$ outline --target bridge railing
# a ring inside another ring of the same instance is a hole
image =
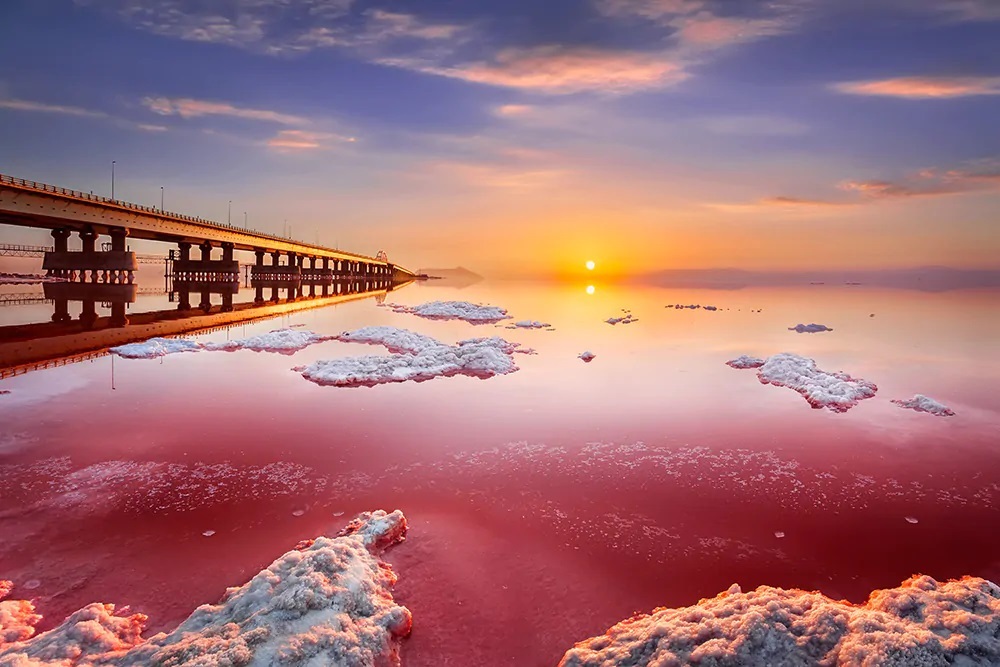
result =
[[[226,223],[222,223],[193,216],[163,211],[155,207],[144,206],[133,203],[60,187],[7,175],[0,174],[0,183],[41,191],[93,202],[112,205],[122,208],[156,215],[162,217],[205,225],[225,230],[251,234],[271,240],[296,243],[300,245],[328,251],[332,249],[281,237],[267,233]],[[334,251],[353,258],[375,261],[384,261],[376,258],[356,253],[334,250]]]

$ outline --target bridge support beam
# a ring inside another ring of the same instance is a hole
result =
[[[68,251],[68,233],[65,229],[53,231],[54,250],[45,253],[42,268],[51,275],[65,276],[75,281],[78,275],[82,283],[87,281],[87,272],[90,272],[90,282],[97,283],[102,277],[104,282],[123,282],[126,275],[131,279],[133,273],[138,267],[135,254],[126,251],[123,234],[112,235],[112,250],[98,252],[96,248],[97,234],[91,229],[85,229],[79,232],[82,249],[79,253]]]
[[[178,242],[179,252],[179,260],[185,262],[190,261],[191,244],[186,242]]]

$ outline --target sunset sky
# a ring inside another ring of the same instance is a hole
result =
[[[462,265],[490,276],[571,274],[592,258],[606,274],[672,268],[780,269],[938,265],[1000,268],[1000,0],[238,0],[3,0],[0,11],[0,172],[108,195],[111,161],[116,160],[116,197],[158,207],[162,185],[167,209],[224,221],[232,199],[232,221],[280,234],[287,219],[295,237],[370,254],[384,248],[393,260],[410,267]],[[44,240],[45,233],[7,229],[3,237]]]

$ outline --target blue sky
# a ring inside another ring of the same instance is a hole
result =
[[[255,227],[279,233],[287,220],[298,237],[371,253],[382,247],[408,265],[472,265],[490,274],[557,273],[588,255],[611,267],[711,267],[782,268],[940,264],[996,266],[996,213],[1000,208],[1000,2],[993,0],[569,0],[500,2],[328,0],[7,0],[0,8],[0,56],[8,65],[0,73],[0,172],[97,192],[109,189],[111,159],[116,161],[116,195],[156,205],[163,185],[170,209],[224,220],[228,202]]]

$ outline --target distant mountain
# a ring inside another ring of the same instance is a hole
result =
[[[428,276],[429,278],[433,279],[430,284],[462,288],[479,282],[483,280],[482,276],[470,270],[463,267],[457,267],[453,268],[424,268],[418,269],[417,273]]]
[[[649,273],[636,277],[635,282],[664,286],[724,289],[738,289],[754,286],[829,285],[849,285],[885,287],[926,291],[946,291],[956,289],[988,287],[1000,287],[1000,269],[963,269],[939,266],[928,266],[899,269],[867,270],[813,270],[778,272],[731,269],[668,270]]]

